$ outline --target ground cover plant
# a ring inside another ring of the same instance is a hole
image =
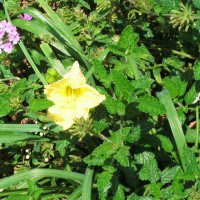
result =
[[[26,1],[20,0],[0,0],[0,155],[0,199],[11,200],[38,200],[42,199],[97,200],[151,200],[155,199],[170,200],[187,199],[191,200],[200,199],[200,188],[199,129],[200,63],[199,55],[200,49],[200,0],[194,0],[103,0],[69,0],[65,1],[43,0]]]

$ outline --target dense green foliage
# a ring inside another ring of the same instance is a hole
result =
[[[11,54],[1,53],[0,59],[0,179],[1,199],[12,200],[66,199],[101,200],[111,199],[116,200],[149,200],[153,199],[172,200],[185,199],[196,200],[200,199],[200,154],[199,145],[200,141],[199,126],[200,63],[199,55],[200,51],[200,0],[121,0],[70,0],[66,1],[40,0],[31,1],[11,0],[0,0],[0,20],[11,20],[21,34],[21,41]],[[76,59],[80,64],[89,84],[106,96],[106,100],[96,108],[91,111],[91,117],[87,120],[79,119],[69,130],[63,131],[58,125],[46,119],[46,111],[52,105],[52,101],[47,100],[43,90],[44,85],[60,79],[68,68]],[[16,17],[21,13],[26,13],[34,17],[30,22]]]

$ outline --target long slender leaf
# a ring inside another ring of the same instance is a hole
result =
[[[9,187],[19,182],[20,181],[24,181],[32,179],[39,179],[37,180],[47,177],[51,177],[64,179],[68,180],[79,181],[83,181],[85,176],[82,174],[74,172],[68,172],[63,170],[49,169],[32,169],[32,170],[21,172],[17,174],[1,179],[0,180],[0,189],[4,189]]]
[[[168,119],[173,135],[173,136],[175,140],[179,155],[182,165],[182,166],[185,171],[185,161],[183,155],[183,150],[185,146],[187,146],[182,128],[181,123],[179,119],[175,108],[169,92],[165,89],[159,93],[157,93],[157,95],[162,104],[165,106],[166,110],[167,119]]]
[[[66,71],[60,60],[57,59],[49,45],[46,43],[42,43],[40,46],[43,52],[47,58],[51,66],[52,67],[62,76],[64,75]]]
[[[86,170],[85,177],[83,181],[82,188],[82,200],[91,200],[91,195],[92,185],[93,169],[90,165]]]
[[[73,191],[68,198],[68,200],[77,200],[78,198],[79,197],[80,197],[82,190],[82,186],[81,185]]]
[[[3,131],[8,131],[23,132],[37,132],[41,131],[40,126],[36,124],[1,124],[0,127],[0,132]]]

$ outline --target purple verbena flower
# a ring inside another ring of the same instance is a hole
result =
[[[29,21],[32,19],[32,18],[33,17],[28,14],[24,13],[23,15],[19,15],[18,17]]]
[[[11,42],[6,42],[8,43],[4,43],[0,46],[4,52],[5,51],[7,53],[11,53],[13,49],[13,46]]]
[[[18,32],[17,33],[17,28],[11,24],[12,23],[5,21],[7,20],[2,20],[0,23],[0,55],[4,50],[4,52],[9,53],[11,53],[13,49],[13,45],[18,43],[20,39],[20,36]]]

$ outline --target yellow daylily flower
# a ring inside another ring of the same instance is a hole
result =
[[[83,117],[85,119],[87,119],[89,115],[89,110],[99,105],[103,101],[105,100],[105,95],[101,95],[98,91],[86,83],[86,79],[80,69],[79,64],[76,60],[71,68],[65,75],[62,79],[58,81],[46,86],[44,91],[48,99],[54,102],[54,105],[48,109],[47,117],[58,125],[62,126],[64,130],[70,128],[73,124],[75,119]]]

